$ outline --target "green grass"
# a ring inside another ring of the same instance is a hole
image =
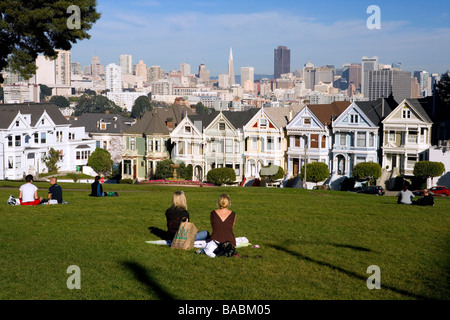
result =
[[[399,206],[395,198],[340,192],[266,188],[216,188],[121,185],[104,185],[105,191],[119,191],[119,197],[91,198],[88,184],[62,184],[67,205],[25,207],[5,205],[9,194],[17,195],[20,182],[0,182],[0,250],[0,299],[220,299],[290,300],[309,299],[449,299],[450,233],[450,198],[435,198],[435,207]],[[165,229],[165,209],[170,206],[172,193],[180,189],[185,191],[192,220],[200,230],[210,230],[209,212],[214,209],[217,196],[223,192],[230,193],[232,208],[238,216],[234,235],[247,237],[251,243],[260,245],[259,249],[248,247],[238,249],[238,253],[250,258],[212,258],[189,251],[172,250],[168,247],[148,244],[144,241],[160,239],[148,231],[149,226]],[[369,290],[366,285],[369,265],[378,265],[381,270],[381,290]],[[66,271],[71,264],[81,268],[81,290],[69,290],[66,285],[69,275]],[[44,195],[49,183],[37,183],[40,195]]]

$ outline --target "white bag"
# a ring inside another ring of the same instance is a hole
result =
[[[210,257],[213,258],[217,255],[214,254],[215,249],[217,248],[219,243],[214,240],[212,240],[208,242],[204,250],[204,253]]]
[[[7,204],[10,205],[20,205],[20,201],[19,199],[15,199],[14,196],[10,195],[10,196],[7,201]]]
[[[48,204],[52,205],[53,204],[58,204],[58,201],[54,199],[52,199],[48,201]]]

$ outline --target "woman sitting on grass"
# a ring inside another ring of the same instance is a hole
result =
[[[173,194],[172,201],[172,206],[166,210],[165,214],[167,222],[167,240],[173,240],[174,237],[179,228],[182,221],[185,218],[189,219],[189,213],[187,210],[187,201],[185,195],[183,191],[178,191]],[[195,238],[195,241],[202,240],[206,240],[209,235],[208,231],[202,231],[198,232]]]
[[[232,246],[231,250],[233,251],[236,246],[236,241],[233,230],[236,220],[236,213],[230,210],[231,200],[227,194],[221,194],[218,199],[217,203],[218,209],[211,211],[210,216],[211,223],[212,229],[211,240],[206,246],[204,251],[209,257],[214,257],[219,254],[216,250],[219,246],[228,243]]]
[[[100,176],[96,176],[95,179],[95,180],[91,185],[91,192],[90,196],[96,197],[100,197],[107,196],[106,192],[103,192],[102,184],[100,182]]]

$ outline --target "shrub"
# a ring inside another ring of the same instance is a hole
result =
[[[419,161],[415,163],[413,173],[415,177],[421,178],[425,181],[421,184],[426,184],[426,179],[440,176],[444,173],[445,169],[445,165],[441,162],[425,161]]]
[[[322,162],[315,162],[311,163],[308,163],[306,167],[306,180],[310,182],[315,182],[315,183],[326,180],[329,176],[329,172],[328,165]],[[304,178],[304,166],[302,166],[300,175],[300,179],[303,180]]]
[[[358,179],[366,180],[370,183],[373,179],[378,179],[381,175],[381,167],[378,163],[372,162],[364,162],[356,164],[353,168],[353,176]]]
[[[207,175],[207,179],[208,181],[217,185],[229,184],[233,183],[236,179],[236,175],[234,170],[231,168],[217,168],[209,171]]]

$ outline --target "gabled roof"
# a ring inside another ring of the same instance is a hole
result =
[[[0,104],[0,128],[5,129],[9,127],[11,123],[20,111],[21,114],[31,114],[31,126],[35,126],[37,122],[45,111],[56,125],[64,125],[69,124],[68,120],[63,116],[59,109],[57,105],[48,103],[39,104],[35,103],[25,104]]]
[[[243,128],[260,109],[253,108],[255,109],[250,109],[246,111],[222,111],[223,116],[228,119],[228,120],[236,129]],[[188,116],[191,121],[195,124],[201,122],[203,128],[197,128],[202,131],[212,123],[217,117],[220,113],[220,111],[215,111],[205,115],[192,115]]]
[[[392,110],[391,114],[396,109],[400,107],[400,105],[405,104],[412,108],[419,116],[420,117],[422,121],[430,123],[434,123],[433,122],[424,108],[420,100],[418,99],[404,99]],[[390,120],[390,115],[388,115],[383,121],[384,124],[386,120]]]
[[[145,113],[142,118],[137,121],[134,125],[125,130],[126,133],[147,134],[160,134],[167,135],[170,133],[170,129],[167,127],[166,122],[173,122],[173,129],[180,123],[185,116],[195,113],[189,107],[177,105],[173,106],[168,108],[156,108],[152,110]]]
[[[372,101],[356,101],[355,103],[360,109],[370,120],[374,125],[379,126],[382,120],[392,112],[398,105],[392,96],[388,98],[384,98],[384,117],[383,114],[383,102],[382,98]]]
[[[71,117],[69,121],[70,121],[71,125],[75,127],[84,126],[86,132],[91,133],[121,133],[130,127],[130,123],[134,121],[133,119],[127,118],[119,114],[92,113],[91,113],[85,113],[80,116],[76,117]],[[100,121],[107,123],[106,130],[101,130],[98,125],[99,120]]]
[[[334,103],[328,104],[308,105],[308,107],[314,114],[322,123],[325,127],[329,127],[334,119],[339,116],[343,112],[344,112],[351,103],[350,101],[335,101]]]
[[[276,124],[279,128],[287,127],[286,126],[304,107],[304,105],[296,104],[295,104],[285,107],[264,107],[264,111]]]

